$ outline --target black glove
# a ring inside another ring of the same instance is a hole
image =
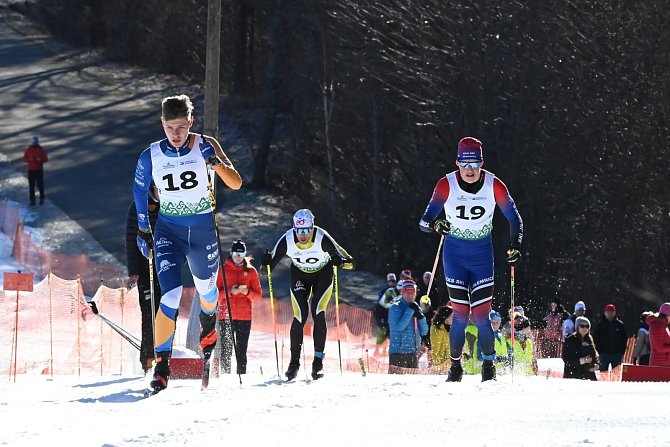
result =
[[[517,248],[511,247],[507,252],[507,260],[508,264],[513,265],[514,265],[518,264],[521,260],[522,256],[520,252]]]
[[[427,334],[423,336],[422,335],[421,340],[422,344],[428,348],[429,350],[432,349],[431,344],[430,338],[429,334]]]
[[[139,228],[137,233],[136,240],[137,247],[145,258],[149,259],[149,252],[154,248],[153,237],[150,228],[145,229]]]
[[[439,219],[432,222],[432,227],[434,231],[441,235],[445,235],[449,233],[451,227],[450,223],[446,220],[442,219]]]
[[[344,259],[339,256],[336,255],[331,259],[332,265],[336,267],[340,267],[343,265],[344,261]]]
[[[99,312],[96,304],[95,301],[91,301],[93,300],[87,302],[87,303],[90,307],[93,313],[97,315]]]
[[[414,310],[414,317],[418,320],[425,318],[425,317],[418,303],[414,302],[413,302],[408,306]]]
[[[272,261],[272,255],[269,251],[265,251],[267,252],[263,254],[261,258],[261,263],[263,266],[267,266],[271,265]]]

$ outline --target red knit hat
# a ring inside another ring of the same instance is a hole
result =
[[[481,161],[483,160],[482,151],[482,143],[478,139],[471,137],[465,137],[459,141],[458,146],[457,161],[476,160]]]

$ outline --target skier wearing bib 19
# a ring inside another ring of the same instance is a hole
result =
[[[465,338],[465,329],[471,312],[479,334],[479,342],[483,356],[482,381],[494,380],[496,376],[495,366],[494,337],[489,318],[492,303],[494,284],[494,257],[491,233],[494,212],[497,204],[509,222],[511,243],[507,255],[507,262],[512,266],[522,259],[519,251],[523,236],[523,222],[505,184],[488,171],[483,170],[482,143],[471,136],[459,140],[456,164],[459,170],[449,173],[438,181],[419,225],[422,231],[435,232],[444,236],[443,263],[449,297],[454,311],[452,327],[450,333],[450,355],[452,362],[446,381],[455,382],[461,381],[463,372],[460,360]],[[447,219],[437,219],[443,208]]]
[[[321,375],[327,331],[325,314],[333,289],[333,265],[350,270],[355,268],[355,260],[323,229],[314,225],[314,216],[310,210],[302,209],[297,211],[293,217],[293,228],[287,231],[277,242],[272,252],[265,253],[262,258],[262,264],[273,270],[285,255],[291,258],[290,275],[290,288],[291,300],[294,316],[290,331],[290,363],[285,374],[288,380],[294,379],[297,375],[300,364],[300,357],[303,341],[303,328],[307,320],[309,300],[311,295],[311,310],[313,321],[314,359],[312,365],[312,377],[317,380]]]
[[[230,189],[238,190],[242,184],[241,178],[214,138],[188,132],[194,121],[192,114],[193,106],[187,95],[163,98],[161,122],[167,138],[153,143],[141,153],[136,167],[133,194],[137,209],[138,234],[137,245],[147,259],[152,248],[162,295],[155,319],[155,334],[156,364],[151,385],[155,393],[166,388],[170,373],[169,362],[175,330],[175,322],[183,287],[182,280],[182,265],[187,261],[200,297],[201,346],[207,363],[216,342],[215,326],[218,291],[216,285],[216,277],[220,261],[209,184],[210,169],[214,171]],[[158,188],[161,200],[159,214],[154,229],[150,227],[147,210],[147,197],[152,180]]]

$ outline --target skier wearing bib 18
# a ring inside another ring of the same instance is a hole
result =
[[[482,381],[495,380],[495,366],[494,337],[489,318],[493,298],[494,280],[494,257],[491,233],[494,212],[497,204],[509,222],[511,242],[507,260],[512,266],[522,259],[519,251],[523,236],[523,222],[505,184],[488,171],[483,170],[482,143],[473,137],[465,137],[458,142],[457,161],[458,170],[450,173],[438,181],[419,225],[422,231],[435,232],[444,236],[443,265],[449,297],[454,311],[452,327],[450,333],[450,355],[452,362],[446,381],[457,382],[461,380],[463,372],[460,360],[465,338],[465,329],[471,312],[479,334],[479,342],[483,356]],[[437,219],[443,208],[446,219]]]
[[[170,374],[169,362],[176,325],[176,316],[182,292],[182,266],[187,261],[200,297],[201,346],[207,365],[216,341],[215,323],[218,292],[216,285],[216,277],[220,262],[210,188],[210,172],[214,171],[230,189],[238,190],[242,184],[241,178],[214,138],[190,133],[189,129],[193,124],[193,105],[187,95],[163,98],[161,122],[167,138],[153,143],[141,153],[136,167],[133,193],[137,211],[138,232],[137,243],[143,255],[148,258],[153,253],[162,294],[155,320],[155,335],[156,363],[151,387],[154,393],[166,388]],[[160,209],[155,228],[150,227],[147,210],[147,197],[152,179],[159,191]]]
[[[302,209],[297,211],[293,217],[293,228],[287,231],[277,242],[272,252],[265,253],[262,258],[262,264],[274,269],[284,256],[288,256],[292,262],[290,269],[290,292],[294,316],[290,331],[290,363],[285,374],[288,380],[296,378],[300,363],[300,357],[303,341],[303,328],[307,320],[309,299],[311,295],[311,310],[313,321],[314,358],[312,366],[312,377],[317,380],[321,375],[327,331],[325,313],[330,300],[333,288],[333,266],[350,270],[355,267],[355,260],[323,229],[314,225],[314,216],[309,209]]]

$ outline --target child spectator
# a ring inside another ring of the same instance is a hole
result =
[[[445,365],[449,359],[450,351],[450,344],[449,333],[453,316],[453,308],[448,304],[439,308],[434,315],[430,329],[430,336],[432,351],[432,358],[434,366]]]
[[[549,310],[544,318],[544,329],[542,333],[543,337],[541,356],[548,358],[557,358],[560,344],[563,338],[562,329],[563,322],[571,316],[562,306],[560,298],[555,297],[551,299]]]

